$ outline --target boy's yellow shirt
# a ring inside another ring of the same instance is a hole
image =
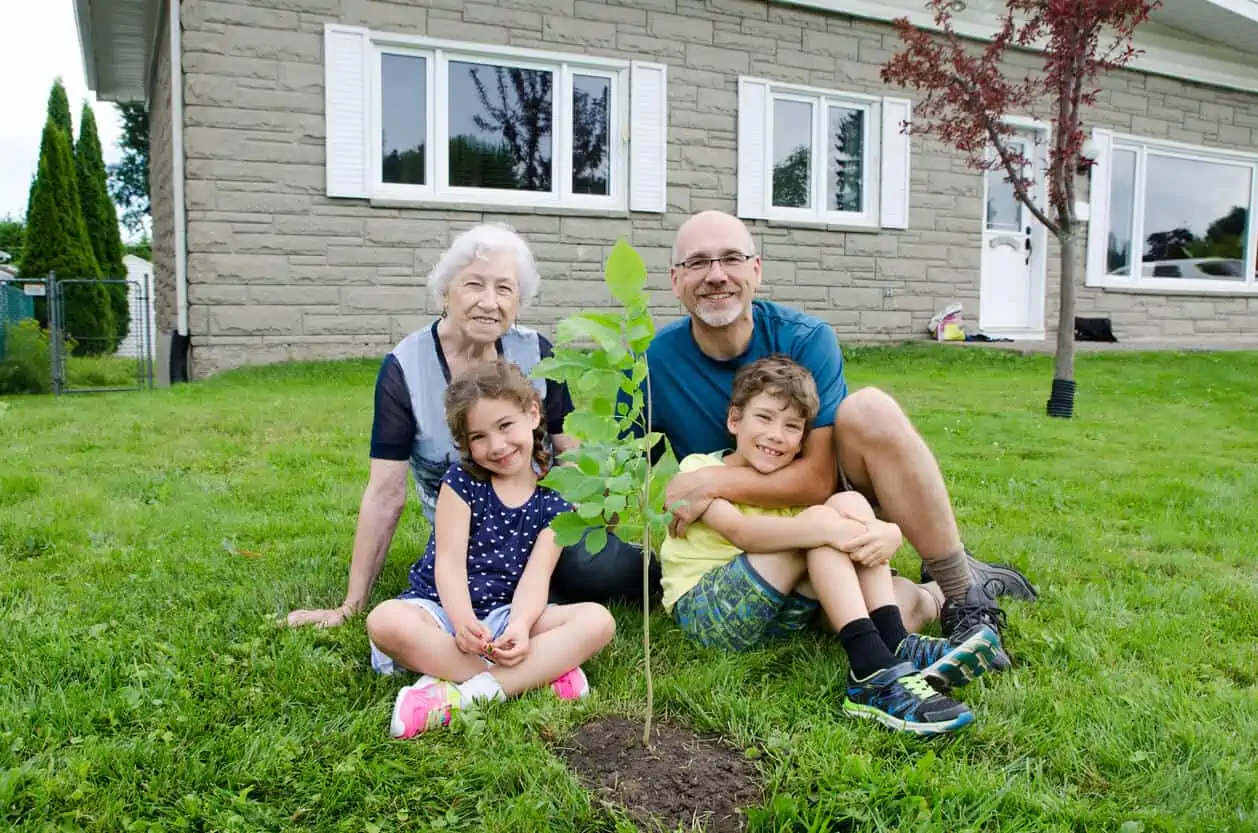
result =
[[[694,587],[708,570],[725,565],[735,559],[741,551],[717,532],[700,520],[690,525],[683,539],[669,535],[662,544],[660,555],[664,607],[670,612],[678,599]],[[706,467],[724,465],[722,453],[688,455],[680,462],[680,471],[684,473]],[[734,504],[743,513],[749,515],[791,517],[799,514],[803,507],[767,508]]]

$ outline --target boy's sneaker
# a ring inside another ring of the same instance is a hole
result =
[[[849,673],[846,699],[841,709],[850,717],[875,720],[890,728],[923,736],[930,736],[957,730],[974,721],[974,715],[964,704],[936,692],[921,674],[915,671],[910,663],[902,662],[873,674],[863,680],[857,680]]]
[[[555,695],[562,700],[576,700],[588,695],[590,691],[588,679],[582,669],[578,665],[563,674],[551,682],[550,686]]]
[[[973,584],[962,601],[945,600],[941,614],[942,633],[953,646],[961,646],[982,628],[988,628],[999,637],[1000,631],[1006,622],[1006,615],[980,584]],[[998,642],[990,664],[991,670],[1003,671],[1011,667],[1010,659]]]
[[[900,643],[895,652],[897,659],[908,662],[921,672],[936,690],[946,692],[955,687],[960,687],[994,667],[997,661],[996,654],[1000,649],[998,636],[989,628],[985,626],[974,631],[959,644],[955,645],[945,639],[913,633]]]
[[[982,562],[966,550],[967,559],[974,582],[982,586],[993,599],[1005,596],[1015,599],[1027,601],[1036,601],[1038,593],[1023,573],[1010,565]],[[923,561],[920,581],[924,584],[932,580],[927,562]]]
[[[453,711],[464,707],[464,698],[456,684],[447,681],[425,682],[422,677],[419,683],[402,688],[397,695],[390,725],[390,733],[393,738],[410,738],[417,734],[449,724]]]

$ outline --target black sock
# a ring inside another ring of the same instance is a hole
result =
[[[874,624],[887,648],[894,653],[901,643],[908,635],[902,619],[900,611],[897,605],[892,604],[881,607],[870,612],[870,618]]]
[[[848,656],[852,674],[858,679],[862,679],[895,663],[895,658],[884,642],[873,622],[868,618],[861,618],[848,623],[839,631],[838,636]]]

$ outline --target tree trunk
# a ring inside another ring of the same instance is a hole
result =
[[[1079,255],[1079,243],[1077,233],[1071,223],[1059,236],[1061,251],[1060,305],[1053,379],[1051,396],[1047,403],[1047,412],[1050,417],[1072,418],[1073,414],[1075,391],[1074,368],[1074,323],[1076,307],[1076,277]]]

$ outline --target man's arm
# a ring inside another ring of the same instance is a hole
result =
[[[777,552],[785,550],[805,550],[821,546],[839,548],[841,544],[864,531],[864,525],[853,519],[843,517],[827,506],[813,506],[792,517],[745,515],[727,500],[715,499],[701,518],[706,524],[742,551],[754,553]]]

